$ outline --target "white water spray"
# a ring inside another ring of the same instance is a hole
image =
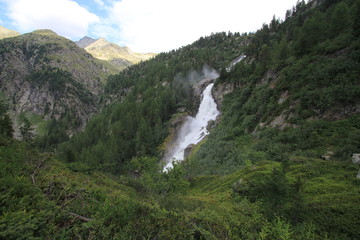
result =
[[[235,65],[247,57],[246,56],[245,54],[241,54],[240,56],[234,59],[226,69],[227,72],[229,72],[233,69]]]
[[[202,94],[202,100],[200,104],[198,112],[195,117],[188,116],[187,118],[181,127],[177,138],[173,146],[165,160],[167,164],[164,169],[165,172],[173,168],[172,161],[180,161],[184,160],[184,153],[186,148],[190,145],[199,143],[205,136],[209,134],[207,127],[209,120],[215,120],[219,113],[217,106],[212,96],[211,91],[214,84],[210,83],[205,89]]]

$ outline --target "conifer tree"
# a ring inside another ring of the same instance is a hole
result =
[[[2,101],[0,99],[0,135],[3,135],[1,136],[12,138],[13,136],[14,131],[12,126],[12,122],[7,112],[7,108],[6,104]]]
[[[30,121],[25,117],[23,120],[23,124],[20,128],[20,131],[22,138],[23,141],[30,143],[32,142],[34,137],[35,137],[35,134],[33,133],[34,129],[32,126]]]
[[[12,126],[12,122],[8,114],[5,114],[2,120],[1,119],[1,124],[2,134],[6,136],[7,137],[12,138],[13,136],[14,130]]]

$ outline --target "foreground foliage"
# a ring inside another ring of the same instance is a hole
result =
[[[129,174],[117,177],[95,171],[84,173],[72,170],[65,164],[48,155],[31,150],[27,144],[7,139],[0,147],[1,180],[0,237],[6,239],[144,239],[253,239],[356,239],[360,234],[357,227],[360,223],[357,217],[360,212],[359,186],[360,181],[354,178],[357,171],[356,167],[343,163],[312,158],[292,157],[287,165],[271,161],[263,161],[226,176],[207,175],[186,180],[184,170],[178,165],[168,174],[159,172],[159,165],[153,164],[156,159],[143,158],[133,160],[129,166]]]

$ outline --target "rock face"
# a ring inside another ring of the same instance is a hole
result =
[[[235,89],[241,87],[239,84],[231,83],[219,83],[221,84],[217,84],[215,88],[214,86],[213,93],[212,91],[215,100],[217,104],[219,109],[221,109],[222,103],[225,95],[226,95],[233,92]]]
[[[64,38],[49,30],[38,30],[31,33],[0,40],[0,90],[3,94],[12,108],[14,117],[23,112],[28,112],[39,115],[45,119],[59,119],[66,115],[77,122],[77,130],[82,128],[96,108],[98,95],[102,88],[102,83],[109,74],[117,72],[115,68],[105,62],[95,59],[83,49],[79,48],[76,44],[69,40]]]

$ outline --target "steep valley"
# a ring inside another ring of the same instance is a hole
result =
[[[119,72],[110,64],[96,59],[80,47],[48,30],[44,30],[0,40],[0,239],[222,239],[351,240],[360,239],[360,185],[358,159],[360,152],[360,28],[360,0],[317,1],[300,1],[287,12],[284,20],[274,18],[254,33],[214,33],[183,47],[131,65]],[[174,162],[172,168],[164,172],[164,158],[187,116],[196,116],[204,89],[215,78],[211,93],[220,112],[216,119],[208,122],[205,134],[200,142],[191,146],[182,162]],[[82,47],[88,48],[94,44],[108,44],[103,40],[84,39]],[[45,129],[35,137],[30,133],[36,124]],[[20,139],[13,139],[15,129]],[[13,122],[22,119],[18,126]],[[99,54],[107,52],[99,49]]]

